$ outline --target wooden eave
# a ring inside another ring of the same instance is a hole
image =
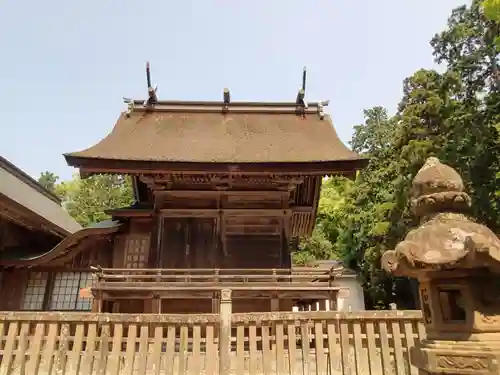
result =
[[[270,163],[224,163],[174,162],[137,160],[122,160],[78,157],[70,155],[64,155],[69,166],[78,167],[83,178],[96,174],[126,174],[135,175],[180,172],[195,174],[203,174],[207,173],[216,174],[240,173],[260,175],[307,175],[312,176],[345,175],[350,178],[357,170],[364,168],[368,164],[368,160],[359,158],[349,160],[282,163],[278,162]]]
[[[15,224],[16,225],[27,229],[30,231],[39,231],[52,234],[53,235],[60,239],[70,234],[71,233],[62,229],[45,218],[33,212],[27,212],[25,207],[10,200],[1,194],[0,195],[0,217]]]
[[[47,198],[51,200],[60,205],[61,203],[60,198],[50,191],[45,188],[30,176],[19,168],[10,162],[6,159],[0,156],[0,167],[23,182],[28,185]]]
[[[62,238],[81,229],[81,227],[61,206],[60,200],[52,194],[41,187],[33,180],[24,175],[23,172],[13,166],[5,160],[0,160],[0,210],[4,212],[4,216],[8,216],[19,225],[23,226],[31,230],[35,229],[56,235],[57,237]]]

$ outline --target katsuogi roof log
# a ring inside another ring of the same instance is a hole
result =
[[[111,133],[97,144],[85,150],[65,155],[68,164],[88,171],[119,172],[135,169],[141,170],[166,169],[180,170],[184,169],[197,170],[201,166],[224,170],[229,165],[237,164],[241,170],[266,167],[266,171],[280,171],[286,163],[295,170],[314,169],[319,173],[350,172],[361,168],[366,161],[346,147],[340,140],[329,117],[323,113],[323,103],[309,103],[308,108],[298,107],[296,103],[253,103],[195,102],[158,102],[153,106],[143,106],[141,101],[131,101],[129,111],[121,115]]]

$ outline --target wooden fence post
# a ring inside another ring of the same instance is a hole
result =
[[[231,368],[231,324],[232,306],[231,289],[223,289],[221,292],[219,316],[220,316],[219,329],[219,375],[229,375]]]

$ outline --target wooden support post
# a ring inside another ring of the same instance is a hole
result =
[[[100,292],[96,293],[96,294],[92,304],[92,312],[97,313],[102,313],[103,302],[102,293]]]
[[[212,298],[212,310],[211,312],[215,314],[219,313],[220,301],[220,297],[219,299],[218,293],[213,293]]]
[[[161,299],[159,295],[154,295],[152,302],[152,310],[151,308],[153,314],[161,314]]]
[[[280,301],[277,297],[273,297],[271,300],[271,312],[278,311],[280,310]]]
[[[330,294],[329,307],[329,311],[336,311],[337,309],[337,292],[333,292]]]
[[[232,306],[231,289],[222,289],[220,297],[220,310],[219,314],[220,318],[219,335],[219,375],[229,375],[231,371],[231,324]]]

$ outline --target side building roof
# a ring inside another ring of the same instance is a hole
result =
[[[82,151],[64,154],[68,164],[88,171],[97,170],[106,171],[162,169],[171,170],[187,169],[194,170],[201,166],[222,171],[228,166],[237,164],[240,170],[251,170],[281,171],[285,164],[293,170],[314,169],[321,173],[340,172],[350,172],[361,169],[367,161],[346,147],[339,138],[328,115],[324,115],[322,103],[312,103],[306,108],[299,108],[296,103],[262,103],[246,102],[226,104],[222,102],[189,102],[161,101],[152,106],[142,106],[140,101],[133,101],[129,112],[121,115],[111,133],[95,145]]]
[[[119,231],[121,224],[119,221],[106,220],[79,230],[69,235],[51,249],[36,249],[30,253],[20,252],[15,249],[8,251],[4,251],[0,253],[0,266],[7,267],[31,267],[44,265],[48,264],[62,266],[84,250],[98,246],[98,242],[106,239],[106,235],[111,235]]]
[[[0,156],[0,208],[6,215],[8,210],[11,214],[15,213],[19,220],[24,221],[24,220],[36,223],[38,228],[48,232],[54,233],[60,237],[65,237],[83,228],[62,208],[59,198],[44,188],[36,181],[6,159]]]

